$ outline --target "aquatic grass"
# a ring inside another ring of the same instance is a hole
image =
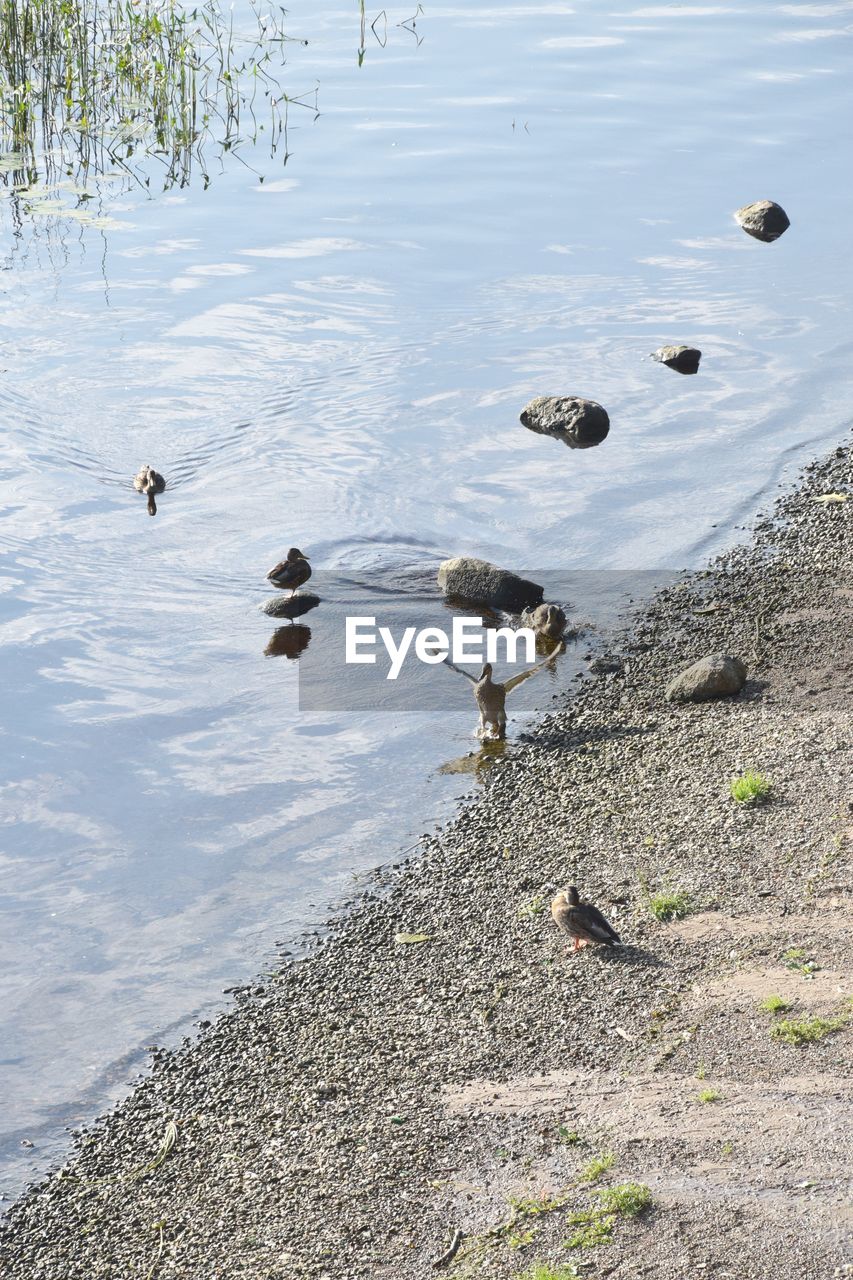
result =
[[[186,186],[196,171],[207,186],[214,161],[237,153],[244,142],[265,138],[272,155],[284,141],[285,161],[287,112],[291,104],[310,105],[310,99],[289,96],[281,86],[285,41],[282,8],[262,14],[250,0],[250,32],[235,31],[233,13],[214,0],[191,9],[161,0],[0,0],[0,177],[28,197],[30,213],[64,213],[51,206],[59,180],[85,197],[87,183],[93,175],[124,176],[147,188],[158,174],[163,188]]]
[[[749,805],[762,802],[767,799],[771,792],[773,787],[772,781],[756,771],[751,770],[732,780],[730,784],[730,794],[733,800],[740,804]]]
[[[155,1172],[163,1165],[176,1143],[178,1134],[177,1125],[170,1119],[166,1124],[163,1136],[153,1158],[145,1164],[132,1169],[125,1173],[89,1180],[74,1175],[60,1172],[60,1180],[72,1182],[84,1186],[102,1186],[136,1181]]]

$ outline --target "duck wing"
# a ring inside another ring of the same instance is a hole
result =
[[[600,911],[590,903],[584,902],[574,909],[586,931],[582,936],[587,937],[591,940],[608,945],[621,942],[620,937]]]
[[[479,680],[479,676],[476,676],[451,662],[448,657],[443,660],[444,665],[448,666],[452,670],[463,676],[474,684],[476,685]]]
[[[311,574],[311,569],[306,561],[290,561],[284,560],[276,565],[267,575],[267,579],[278,585],[296,587],[307,581]]]
[[[562,640],[547,657],[535,665],[511,677],[504,682],[504,687],[507,693],[511,692],[513,689],[533,675],[543,667],[554,661],[558,654],[563,652],[564,647]]]

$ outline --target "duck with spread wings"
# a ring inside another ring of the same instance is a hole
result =
[[[491,663],[485,663],[478,677],[445,659],[446,665],[472,682],[474,695],[481,716],[475,735],[482,739],[489,737],[505,740],[507,719],[505,710],[506,698],[511,691],[543,667],[554,661],[558,654],[564,650],[561,642],[544,660],[501,683],[493,680],[493,668]]]

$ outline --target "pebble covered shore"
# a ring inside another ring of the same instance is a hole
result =
[[[150,1073],[113,1112],[82,1134],[66,1167],[28,1190],[0,1224],[0,1273],[9,1280],[297,1280],[416,1280],[428,1276],[515,1278],[544,1263],[567,1276],[824,1280],[853,1273],[849,1176],[853,1161],[853,946],[850,927],[853,804],[853,451],[846,445],[807,469],[799,487],[756,524],[752,541],[663,591],[622,639],[622,669],[602,672],[509,747],[453,822],[401,866],[379,873],[314,954],[239,994],[230,1009],[177,1052],[156,1053]],[[551,895],[572,882],[612,920],[627,945],[566,955],[547,912]],[[701,705],[667,703],[663,690],[680,669],[711,652],[734,654],[748,665],[748,684],[739,696]],[[571,1245],[612,1204],[600,1192],[637,1184],[651,1201],[635,1215],[614,1208],[608,1226]],[[751,769],[773,782],[764,802],[737,804],[729,782]],[[679,899],[683,917],[664,924],[649,905],[661,893]],[[809,1043],[778,1033],[781,1018],[824,1031]],[[426,942],[395,942],[399,934],[426,935]]]

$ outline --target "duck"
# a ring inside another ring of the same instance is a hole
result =
[[[161,493],[165,490],[166,484],[165,478],[148,464],[142,466],[132,482],[137,492],[147,495],[147,512],[152,516],[156,515],[157,511],[154,495]]]
[[[473,691],[480,715],[479,724],[475,731],[476,736],[482,740],[489,739],[505,740],[507,720],[505,708],[506,698],[508,694],[542,667],[552,662],[564,650],[561,642],[542,662],[514,675],[502,683],[493,681],[493,665],[487,661],[483,666],[479,677],[457,666],[446,657],[444,661],[451,669],[464,676],[474,685]]]
[[[299,587],[309,580],[312,574],[311,568],[305,555],[297,548],[291,547],[285,559],[277,564],[266,576],[274,585],[283,589],[291,587],[291,597]]]
[[[557,894],[551,904],[551,915],[560,932],[573,939],[573,952],[592,943],[609,946],[621,943],[620,937],[599,910],[590,903],[582,900],[576,887],[571,885],[568,889]]]

